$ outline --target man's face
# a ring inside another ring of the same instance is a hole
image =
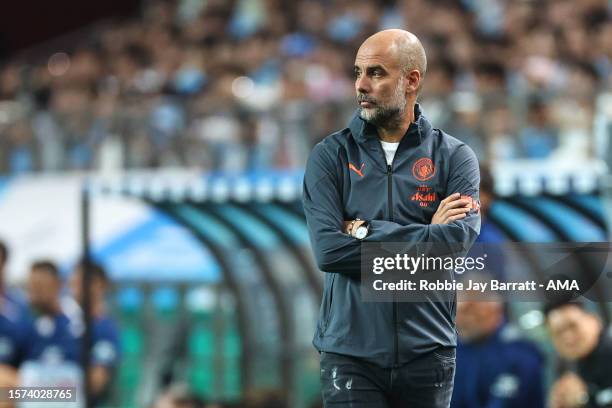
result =
[[[554,310],[549,313],[548,320],[548,327],[555,347],[561,356],[566,359],[571,360],[579,359],[589,354],[593,348],[598,336],[597,331],[599,327],[595,317],[576,306],[569,305]]]
[[[378,126],[388,125],[390,121],[401,115],[406,108],[407,102],[404,78],[397,59],[387,48],[382,50],[378,47],[364,45],[359,50],[356,57],[354,69],[357,101],[360,107],[360,117]]]
[[[53,312],[59,298],[60,288],[60,282],[56,277],[46,270],[34,268],[30,273],[28,281],[28,294],[31,305],[36,309],[44,313],[47,312]]]
[[[83,275],[81,269],[77,268],[71,275],[69,283],[70,290],[74,298],[78,303],[82,303],[83,297],[82,284]],[[105,287],[104,282],[97,278],[93,277],[90,286],[90,294],[93,299],[98,299],[104,296]]]
[[[498,328],[501,323],[501,314],[502,308],[500,303],[494,301],[474,300],[469,300],[465,299],[458,302],[457,317],[457,328],[462,341],[469,343],[489,336]]]

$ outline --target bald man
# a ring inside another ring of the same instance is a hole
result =
[[[480,228],[478,196],[479,170],[477,159],[469,147],[430,124],[416,102],[427,68],[425,52],[417,36],[402,30],[386,30],[369,37],[358,50],[354,65],[356,97],[358,108],[348,127],[330,135],[314,147],[307,164],[303,189],[303,201],[312,247],[318,266],[325,274],[324,294],[313,344],[321,353],[322,393],[325,407],[437,407],[448,407],[453,389],[456,341],[454,292],[448,297],[433,295],[429,302],[363,302],[360,293],[361,242],[383,242],[456,244],[467,251],[476,239]]]

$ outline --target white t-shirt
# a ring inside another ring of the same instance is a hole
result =
[[[381,140],[381,143],[385,154],[386,160],[388,165],[391,165],[392,162],[395,154],[399,145],[399,142],[386,142]]]

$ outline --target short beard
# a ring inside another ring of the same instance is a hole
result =
[[[403,88],[404,80],[401,76],[396,88],[391,101],[386,105],[380,105],[376,104],[374,108],[369,109],[361,108],[359,110],[359,114],[361,118],[379,128],[388,129],[397,129],[401,126],[402,120],[402,115],[407,105],[407,101],[403,93]],[[358,103],[364,101],[376,102],[364,94],[358,94],[357,99]]]

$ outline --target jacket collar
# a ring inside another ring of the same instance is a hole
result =
[[[414,144],[420,144],[423,140],[430,133],[432,128],[431,124],[423,114],[420,105],[417,103],[414,108],[415,117],[415,121],[411,123],[404,137],[417,143]],[[359,110],[357,110],[353,116],[348,126],[353,136],[359,142],[364,142],[372,138],[377,139],[378,135],[375,126],[361,118],[359,115]]]

